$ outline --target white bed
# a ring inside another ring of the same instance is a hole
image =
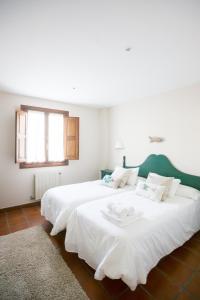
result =
[[[193,200],[186,198],[176,196],[172,199],[168,199],[164,202],[157,203],[146,198],[136,195],[134,191],[128,191],[125,193],[109,197],[82,205],[75,209],[68,221],[65,243],[65,247],[67,251],[78,253],[79,257],[85,260],[90,266],[96,270],[95,275],[96,279],[101,280],[106,276],[113,279],[121,278],[133,291],[139,283],[145,284],[150,270],[157,264],[160,259],[168,254],[188,240],[194,233],[200,229],[200,200]],[[107,207],[107,204],[114,201],[125,201],[133,203],[135,208],[143,213],[142,217],[128,226],[122,228],[107,220],[102,213],[102,209]]]
[[[45,218],[47,220],[53,224],[51,235],[55,235],[66,228],[67,222],[70,215],[75,208],[84,203],[98,199],[110,196],[110,195],[119,194],[129,190],[133,189],[133,187],[127,185],[123,188],[116,189],[103,185],[101,179],[96,181],[90,181],[82,183],[68,185],[56,187],[48,190],[44,195],[41,200],[41,213]]]

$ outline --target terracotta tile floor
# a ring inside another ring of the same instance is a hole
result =
[[[162,300],[200,300],[200,231],[196,234],[187,242],[181,247],[173,252],[169,255],[161,260],[159,264],[150,272],[146,285],[139,285],[133,293],[121,280],[113,280],[106,278],[102,281],[97,281],[93,278],[94,272],[84,261],[79,259],[76,254],[66,252],[64,249],[64,240],[65,232],[63,232],[54,237],[49,236],[54,245],[60,252],[67,264],[73,272],[90,299],[97,300],[105,300],[109,299],[116,300],[128,300],[132,299],[145,300],[155,299]],[[41,224],[47,233],[49,233],[51,229],[51,225],[40,216],[40,208],[38,204],[37,206],[16,209],[0,212],[0,235],[5,235],[22,229]]]

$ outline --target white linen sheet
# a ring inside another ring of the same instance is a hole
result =
[[[188,240],[194,233],[200,229],[200,201],[195,201],[187,198],[175,197],[164,202],[157,203],[137,195],[133,192],[127,192],[122,194],[95,201],[78,207],[71,215],[68,222],[67,231],[65,241],[65,247],[67,251],[78,253],[79,257],[85,260],[90,266],[96,270],[95,277],[97,280],[101,280],[106,276],[113,279],[117,279],[121,278],[133,291],[139,283],[145,284],[150,270],[158,263],[160,259],[168,254]],[[127,201],[127,203],[134,203],[135,210],[142,212],[143,214],[141,218],[126,227],[121,228],[108,220],[104,217],[101,211],[106,208],[109,203],[115,201]]]
[[[101,179],[96,181],[90,181],[81,183],[62,186],[57,187],[49,189],[44,195],[41,200],[41,214],[47,220],[53,224],[51,235],[55,235],[66,228],[67,222],[70,215],[73,210],[80,205],[87,202],[102,198],[107,197],[114,194],[118,194],[134,188],[130,186],[126,186],[123,188],[114,189],[106,186],[102,184]]]

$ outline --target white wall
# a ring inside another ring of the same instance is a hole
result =
[[[195,174],[200,176],[200,84],[192,87],[179,90],[153,97],[136,100],[131,103],[117,106],[110,109],[109,114],[110,141],[109,150],[109,167],[112,168],[117,164],[122,164],[122,155],[126,154],[127,160],[127,164],[132,165],[140,164],[150,153],[166,154],[176,167],[183,171]],[[149,143],[148,136],[157,136],[164,137],[165,141],[161,143]],[[125,150],[114,150],[114,144],[117,139],[121,139],[125,145]]]
[[[101,152],[100,157],[100,161],[101,169],[104,169],[108,167],[109,149],[110,130],[109,125],[109,109],[107,108],[103,108],[105,109],[100,109],[100,124],[101,122],[100,131],[100,143],[101,147],[100,148]]]
[[[137,100],[108,109],[99,109],[70,105],[64,103],[4,93],[0,93],[0,135],[1,139],[0,148],[0,208],[18,205],[30,202],[30,196],[34,195],[33,184],[33,174],[47,170],[58,170],[62,172],[63,184],[73,183],[87,180],[98,179],[100,168],[112,168],[117,164],[122,164],[122,156],[126,154],[127,160],[127,164],[132,165],[140,164],[150,153],[159,153],[166,154],[175,166],[183,171],[195,174],[200,176],[200,84],[192,87],[179,90],[153,97]],[[15,111],[18,107],[22,104],[69,110],[71,116],[80,116],[80,159],[77,161],[70,161],[69,166],[48,168],[28,169],[19,169],[18,165],[14,163],[15,147]],[[164,143],[149,143],[148,135],[155,136],[160,136],[165,138]],[[125,146],[125,150],[115,150],[114,145],[117,139],[122,139]]]
[[[62,172],[62,184],[79,182],[88,180],[97,179],[99,175],[100,161],[100,156],[101,152],[100,147],[100,141],[99,137],[100,133],[100,110],[94,108],[90,108],[78,106],[68,105],[64,103],[44,100],[40,99],[4,93],[0,93],[0,208],[8,207],[22,204],[30,202],[30,196],[34,195],[33,182],[34,178],[33,173],[51,170],[58,170]],[[19,169],[19,165],[14,163],[15,151],[15,111],[19,108],[21,104],[69,110],[71,116],[80,116],[80,158],[76,161],[70,161],[68,166],[48,168],[28,169]]]

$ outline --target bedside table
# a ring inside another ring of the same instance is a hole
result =
[[[101,179],[106,175],[111,175],[113,172],[113,170],[105,169],[103,170],[101,170]]]

